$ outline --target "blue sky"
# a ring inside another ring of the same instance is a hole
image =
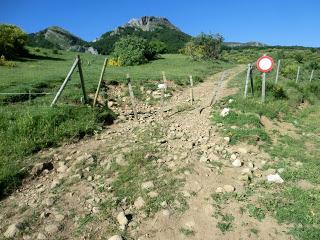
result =
[[[27,32],[35,32],[52,25],[60,26],[64,28],[86,40],[92,40],[107,31],[111,30],[133,18],[147,15],[164,16],[186,33],[196,35],[201,32],[221,33],[227,41],[259,41],[273,45],[298,45],[320,47],[320,0],[306,0],[302,1],[294,0],[222,0],[218,1],[212,0],[183,1],[179,0],[115,0],[111,1],[83,0],[72,1],[62,0],[0,0],[0,23],[9,23],[17,25]]]

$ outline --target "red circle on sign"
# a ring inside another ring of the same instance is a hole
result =
[[[272,58],[268,56],[264,56],[260,58],[259,58],[257,62],[257,69],[261,72],[265,73],[270,72],[273,68],[274,62]]]

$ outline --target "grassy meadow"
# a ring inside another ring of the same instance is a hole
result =
[[[0,92],[28,92],[29,90],[39,92],[48,92],[53,93],[57,91],[63,81],[73,62],[77,53],[72,52],[60,51],[56,54],[52,54],[52,50],[46,49],[37,49],[41,52],[36,52],[32,48],[30,52],[37,55],[34,59],[23,59],[15,64],[18,66],[13,68],[6,67],[2,67],[0,73]],[[231,65],[221,61],[211,62],[206,61],[194,62],[184,55],[174,54],[163,54],[160,58],[149,63],[137,66],[119,67],[107,67],[104,78],[108,82],[113,82],[124,83],[126,74],[129,73],[134,85],[144,85],[151,81],[156,87],[156,81],[162,80],[162,71],[165,71],[167,79],[181,85],[187,84],[189,80],[188,75],[193,75],[196,81],[201,81],[207,76],[221,70]],[[89,92],[94,92],[96,88],[105,56],[80,53],[82,61],[83,72],[87,90]],[[71,81],[68,84],[66,91],[72,94],[77,94],[79,86],[78,74],[74,74]]]
[[[319,156],[320,142],[320,130],[319,126],[320,110],[320,99],[319,74],[317,70],[311,83],[309,80],[311,68],[316,66],[313,62],[319,62],[319,53],[308,50],[278,50],[270,49],[271,55],[281,57],[283,64],[278,84],[275,83],[275,69],[267,75],[267,87],[266,102],[261,104],[261,74],[255,69],[254,74],[254,97],[249,92],[247,100],[243,97],[246,72],[242,73],[230,83],[230,87],[237,87],[241,90],[231,98],[235,101],[229,102],[230,97],[221,101],[214,109],[212,118],[215,123],[224,123],[224,128],[221,132],[225,136],[229,136],[232,144],[247,142],[258,146],[270,155],[273,160],[264,165],[264,170],[273,169],[282,169],[280,174],[286,183],[278,185],[265,184],[264,180],[257,184],[248,186],[245,199],[248,211],[254,216],[264,218],[266,214],[273,216],[281,223],[289,224],[290,232],[295,239],[310,240],[320,239],[320,209],[319,205],[320,197],[320,177],[318,173],[320,168]],[[275,126],[271,129],[267,129],[261,122],[261,116],[268,118]],[[231,108],[230,113],[227,117],[220,117],[220,110],[225,107]],[[298,64],[302,69],[299,82],[295,83]],[[247,50],[250,56],[238,56],[247,60],[251,60],[253,50]],[[238,196],[224,196],[238,201],[245,201]],[[297,55],[303,55],[303,60],[299,63]],[[284,128],[283,126],[291,126],[289,130]],[[290,133],[293,127],[295,134]]]
[[[88,134],[90,135],[101,130],[103,126],[116,116],[107,108],[93,108],[88,105],[81,104],[81,91],[78,73],[75,71],[63,94],[54,108],[50,108],[50,103],[72,65],[77,53],[62,51],[55,52],[49,49],[36,48],[29,48],[30,53],[35,57],[17,60],[16,67],[8,67],[0,66],[0,93],[50,93],[46,95],[0,95],[0,192],[0,196],[5,195],[19,184],[25,173],[21,169],[30,166],[35,160],[30,156],[42,149],[58,146],[62,143],[77,140]],[[104,79],[107,83],[117,84],[124,84],[126,73],[130,74],[134,86],[135,94],[139,96],[140,86],[144,86],[147,89],[155,89],[162,77],[162,71],[166,72],[167,79],[179,85],[188,84],[190,74],[194,76],[195,83],[201,81],[207,76],[234,65],[224,61],[209,62],[205,61],[195,62],[183,55],[163,55],[158,59],[144,65],[128,67],[107,67]],[[81,53],[83,73],[87,92],[93,94],[96,88],[105,56]]]

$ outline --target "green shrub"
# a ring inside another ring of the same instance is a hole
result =
[[[198,36],[194,38],[189,42],[186,45],[184,49],[184,53],[189,56],[194,60],[212,60],[219,59],[221,55],[223,38],[221,35],[217,35],[205,34],[203,33]]]
[[[298,52],[298,53],[295,54],[294,58],[298,63],[302,63],[304,59],[303,55],[302,54]]]
[[[27,35],[19,28],[13,25],[0,24],[0,56],[3,55],[7,58],[10,59],[23,55],[27,53],[27,51],[24,47],[27,40]]]
[[[53,49],[52,52],[54,54],[59,54],[59,51],[57,49]]]
[[[276,99],[286,99],[287,97],[287,96],[284,90],[283,86],[277,85],[273,85],[272,90],[273,95],[275,98]]]
[[[319,63],[315,61],[311,61],[313,62],[309,62],[308,67],[310,69],[315,70],[319,69]]]
[[[6,60],[5,56],[3,54],[0,58],[0,66],[1,66],[15,67],[16,66],[15,62]]]
[[[153,39],[150,43],[151,48],[155,50],[154,51],[157,53],[155,54],[163,54],[167,52],[167,45],[163,42],[159,40],[155,39]]]
[[[288,63],[290,64],[285,64],[281,69],[281,74],[286,77],[288,78],[292,78],[296,76],[298,67],[298,65],[293,63]]]
[[[128,66],[139,65],[145,63],[146,63],[150,60],[154,59],[156,53],[155,51],[145,39],[139,37],[133,36],[122,37],[118,42],[116,42],[114,50],[112,54],[113,57],[119,60],[120,64],[123,66]]]
[[[319,98],[320,98],[320,88],[319,84],[315,83],[311,83],[311,84],[306,85],[306,87],[305,87],[307,92],[309,92],[313,94]]]

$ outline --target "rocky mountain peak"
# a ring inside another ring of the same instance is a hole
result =
[[[157,28],[161,28],[165,27],[176,30],[180,31],[180,29],[179,29],[171,23],[168,19],[163,17],[148,16],[144,16],[140,18],[134,18],[129,21],[129,22],[122,26],[122,28],[131,27],[143,30],[144,31],[152,31],[156,29]]]

